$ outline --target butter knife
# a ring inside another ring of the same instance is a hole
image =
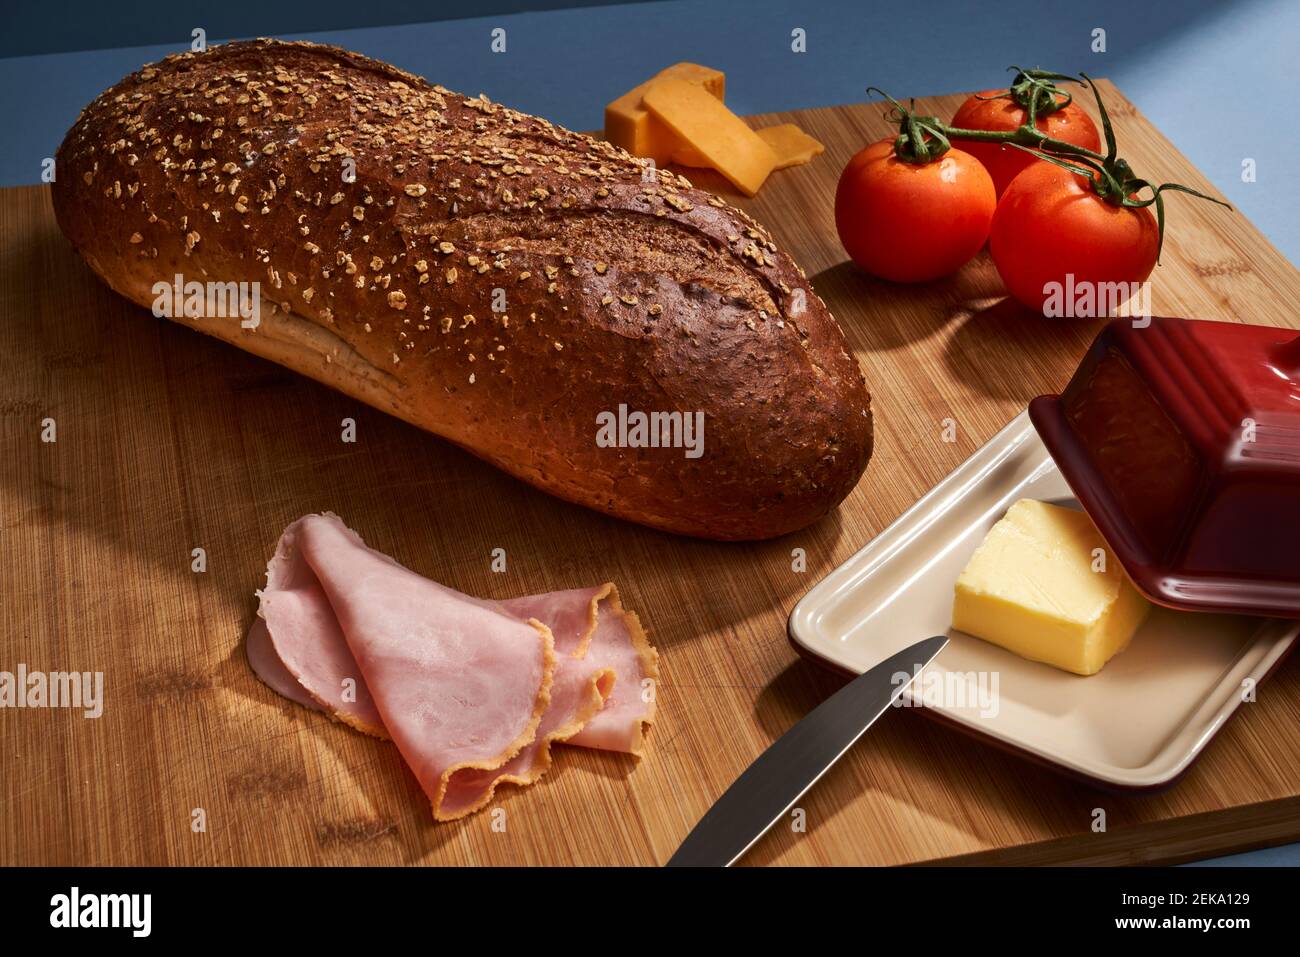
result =
[[[935,636],[912,645],[858,676],[804,717],[755,760],[705,814],[669,861],[667,866],[730,866],[788,811],[899,697],[915,677],[949,642],[946,636]]]

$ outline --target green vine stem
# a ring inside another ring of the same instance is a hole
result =
[[[1037,127],[1037,118],[1042,115],[1039,104],[1044,95],[1060,109],[1067,104],[1057,100],[1057,94],[1064,93],[1048,78],[1084,82],[1088,81],[1062,74],[1036,70],[1027,70],[1019,70],[1017,79],[1003,96],[1016,97],[1018,87],[1026,99],[1027,122],[1011,131],[970,130],[951,126],[932,116],[915,116],[886,92],[875,87],[869,87],[866,92],[880,94],[894,107],[890,118],[900,123],[900,134],[895,143],[895,153],[900,160],[917,164],[930,162],[947,152],[953,138],[974,142],[1002,143],[1065,154],[1078,155],[1099,161],[1104,159],[1102,154],[1049,136]]]
[[[1013,65],[1007,69],[1016,73],[1008,90],[991,97],[977,96],[981,101],[1002,98],[1011,99],[1024,109],[1028,115],[1027,126],[1036,127],[1036,119],[1050,114],[1064,108],[1072,103],[1073,97],[1069,92],[1056,85],[1055,81],[1078,82],[1078,78],[1069,75],[1036,69],[1023,69]]]
[[[866,92],[879,94],[893,106],[886,117],[900,125],[893,152],[900,161],[922,166],[941,158],[952,146],[952,140],[1004,144],[1026,152],[1087,179],[1093,189],[1104,201],[1117,206],[1141,209],[1155,204],[1158,229],[1158,256],[1163,247],[1165,220],[1163,193],[1168,190],[1185,193],[1231,209],[1230,204],[1178,183],[1154,184],[1135,175],[1128,162],[1118,156],[1118,146],[1111,120],[1098,88],[1086,73],[1075,77],[1053,72],[1017,69],[1017,77],[1005,95],[1014,98],[1026,108],[1027,122],[1011,131],[973,130],[953,127],[932,116],[918,116],[881,89],[870,86]],[[1063,92],[1053,83],[1058,80],[1082,83],[1093,92],[1103,129],[1106,150],[1104,154],[1048,136],[1035,126],[1045,97],[1059,109],[1067,104],[1056,97]],[[1140,197],[1143,190],[1150,190],[1150,196]]]

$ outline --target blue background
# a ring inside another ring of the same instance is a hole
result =
[[[1135,0],[961,2],[714,0],[594,6],[600,0],[481,0],[473,4],[395,0],[258,3],[248,0],[215,3],[7,4],[0,23],[0,126],[6,141],[0,157],[0,186],[39,182],[42,159],[51,156],[82,105],[141,64],[189,47],[191,28],[204,27],[209,41],[268,34],[333,43],[385,60],[466,93],[480,93],[579,130],[598,128],[605,102],[673,61],[694,60],[726,71],[729,105],[740,114],[861,102],[866,85],[881,86],[900,96],[919,96],[999,86],[1005,65],[1037,66],[1109,77],[1293,263],[1300,259],[1300,192],[1293,179],[1300,150],[1296,104],[1300,102],[1300,3],[1293,0],[1143,2]],[[1300,844],[1205,863],[1299,864]],[[807,53],[792,53],[790,38],[795,27],[807,31]],[[491,52],[491,30],[506,29],[506,53]],[[1106,53],[1090,51],[1094,27],[1106,30]],[[1242,182],[1242,161],[1256,161],[1257,182]]]
[[[487,95],[579,130],[600,127],[604,102],[671,62],[696,59],[727,72],[729,105],[743,114],[862,101],[867,84],[917,96],[996,86],[1009,63],[1109,76],[1292,262],[1300,260],[1300,227],[1293,173],[1300,140],[1294,105],[1300,101],[1300,72],[1295,62],[1300,30],[1300,4],[1292,0],[1181,0],[1174,2],[1095,0],[1086,4],[1038,0],[900,2],[703,0],[550,10],[434,22],[303,33],[287,32],[284,24],[363,23],[386,13],[398,20],[413,15],[411,0],[380,0],[368,5],[324,0],[256,5],[248,0],[227,0],[220,4],[161,3],[150,15],[122,13],[131,4],[7,4],[0,50],[46,50],[64,36],[107,49],[0,58],[0,121],[8,142],[0,159],[0,186],[38,182],[41,161],[52,154],[81,107],[100,91],[148,61],[189,46],[189,29],[204,25],[210,42],[265,33],[336,43],[405,67],[460,91]],[[166,44],[130,45],[133,35],[153,39],[165,25],[177,32]],[[490,52],[490,31],[497,26],[507,29],[507,53]],[[797,26],[807,31],[807,53],[791,53],[789,32]],[[1091,31],[1098,26],[1107,31],[1107,53],[1090,53]],[[518,8],[528,0],[483,0],[472,9]],[[1247,156],[1257,161],[1257,183],[1241,182],[1241,163]],[[433,16],[463,12],[468,5],[425,4]]]

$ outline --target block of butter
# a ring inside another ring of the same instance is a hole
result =
[[[1111,657],[1124,649],[1150,610],[1150,603],[1138,593],[1085,512],[1025,499],[1016,502],[992,528],[957,580],[952,626],[1027,658],[1081,675],[1095,675]]]

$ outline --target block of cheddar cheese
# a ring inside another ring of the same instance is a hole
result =
[[[725,94],[725,75],[720,71],[689,62],[681,62],[668,67],[651,78],[608,104],[605,110],[605,138],[636,156],[652,158],[658,166],[670,162],[677,162],[683,165],[700,165],[687,161],[695,157],[692,153],[679,158],[674,154],[685,146],[680,139],[666,127],[652,119],[642,103],[644,93],[652,83],[662,79],[673,79],[697,85],[721,103]]]
[[[753,196],[776,166],[777,156],[773,149],[742,120],[700,86],[677,79],[665,78],[650,82],[641,101],[651,115],[694,149],[708,166],[718,171],[744,194]]]
[[[1150,603],[1137,592],[1086,513],[1024,498],[1014,504],[988,534],[958,578],[955,593],[952,627],[1000,646],[1023,657],[1081,675],[1097,674],[1109,659],[1124,649],[1150,610]]]

